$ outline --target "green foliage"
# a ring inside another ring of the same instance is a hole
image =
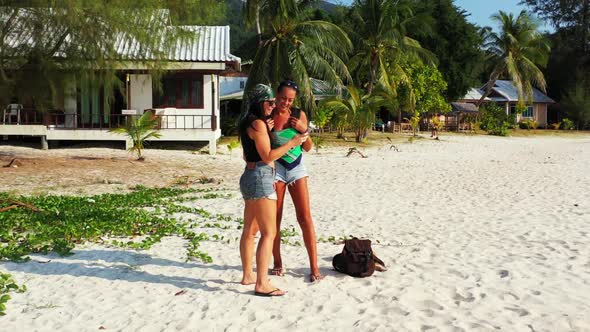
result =
[[[420,57],[434,64],[435,58],[432,53],[421,47],[419,42],[410,36],[410,30],[415,36],[421,32],[430,33],[431,22],[427,17],[415,14],[413,1],[403,0],[396,1],[384,0],[359,0],[354,3],[352,15],[350,16],[351,26],[348,32],[355,46],[354,55],[349,62],[350,69],[356,73],[355,78],[359,87],[366,87],[368,94],[372,94],[374,85],[387,73],[387,67],[398,58],[411,56]]]
[[[507,76],[514,84],[518,94],[519,104],[532,103],[533,85],[542,90],[546,91],[546,83],[544,75],[539,66],[546,66],[550,49],[548,41],[538,30],[539,24],[524,10],[517,16],[501,11],[492,15],[492,19],[500,25],[500,33],[495,33],[490,30],[486,33],[483,46],[486,50],[489,61],[492,65],[492,70],[489,76],[485,91],[479,102],[480,104],[488,96],[497,79]]]
[[[219,222],[230,221],[231,217],[214,215],[202,209],[175,204],[190,199],[199,199],[199,197],[186,195],[193,193],[207,193],[208,190],[168,188],[157,188],[149,189],[139,185],[133,192],[126,194],[106,194],[87,197],[67,196],[52,196],[18,197],[14,199],[37,207],[41,212],[35,212],[22,208],[11,209],[0,214],[0,260],[25,261],[29,253],[44,253],[55,252],[61,255],[69,255],[75,245],[89,241],[102,243],[105,238],[112,238],[111,245],[135,249],[148,249],[154,244],[160,242],[163,237],[176,234],[190,241],[187,256],[209,262],[211,257],[198,250],[198,242],[206,239],[206,235],[197,235],[190,228],[201,227],[198,222],[185,223],[170,216],[178,213],[191,214],[202,220],[217,220],[214,224],[224,228]],[[6,200],[12,198],[6,193],[0,193],[0,199]],[[141,239],[138,241],[129,237]]]
[[[299,97],[302,107],[312,115],[315,106],[310,77],[324,80],[334,86],[341,86],[346,82],[351,81],[348,69],[343,60],[352,49],[352,44],[344,31],[334,24],[324,21],[315,21],[309,19],[311,13],[309,10],[311,1],[286,0],[278,1],[248,0],[245,5],[249,8],[246,14],[256,17],[260,17],[261,33],[257,38],[253,38],[247,47],[257,49],[243,95],[247,96],[256,84],[261,83],[270,84],[276,87],[278,83],[286,78],[291,78],[299,84]],[[244,107],[248,106],[248,102],[245,98]]]
[[[566,130],[573,130],[575,127],[574,122],[571,120],[567,118],[564,118],[561,123],[561,129]]]
[[[561,103],[566,115],[575,122],[578,129],[583,129],[590,128],[590,93],[588,89],[589,85],[585,84],[584,80],[580,80],[570,91],[564,94],[564,98]]]
[[[446,101],[443,95],[447,87],[447,84],[444,80],[441,74],[436,67],[426,65],[416,62],[409,65],[409,70],[411,77],[411,88],[416,101],[415,108],[418,113],[426,113],[430,112],[441,113],[446,113],[450,111],[451,107]]]
[[[130,60],[121,58],[116,45],[121,42],[121,36],[125,36],[127,44],[141,45],[133,60],[140,67],[145,67],[158,80],[169,53],[177,43],[186,38],[197,39],[196,34],[180,27],[170,26],[168,12],[161,9],[167,5],[161,0],[146,0],[140,1],[33,0],[29,1],[4,1],[0,8],[1,25],[0,40],[0,103],[15,95],[23,104],[34,104],[35,109],[44,110],[60,106],[53,103],[63,97],[64,86],[73,82],[99,82],[103,86],[105,109],[113,98],[116,89],[124,93],[123,83],[117,73],[120,62]],[[15,35],[21,42],[12,42]],[[170,10],[174,4],[170,1]]]
[[[137,160],[143,160],[142,154],[147,138],[159,138],[162,136],[157,131],[158,121],[149,111],[138,117],[128,117],[125,126],[120,128],[114,128],[109,131],[113,132],[123,134],[130,138],[134,144],[129,150],[137,153]]]
[[[532,119],[525,119],[525,120],[518,123],[519,128],[521,129],[525,129],[529,130],[531,129],[536,130],[538,127],[538,122]]]
[[[420,113],[415,111],[412,117],[408,119],[407,118],[405,119],[409,122],[413,132],[413,136],[416,136],[416,133],[419,127],[420,119]]]
[[[6,304],[11,298],[8,293],[13,292],[21,293],[26,291],[26,285],[19,286],[17,285],[10,274],[0,273],[0,316],[6,315],[5,311],[6,309]]]
[[[482,115],[481,114],[480,128],[486,131],[489,135],[503,136],[507,136],[509,132],[507,131],[514,122],[514,116],[507,115],[505,110],[499,106],[493,103],[488,103],[481,106],[480,108]]]
[[[318,107],[313,114],[313,123],[318,127],[318,131],[321,133],[323,132],[323,128],[328,124],[331,119],[333,115],[333,111],[330,109],[326,107]]]
[[[344,98],[336,97],[330,98],[322,102],[321,106],[334,112],[336,120],[341,122],[337,124],[337,131],[349,125],[355,132],[357,142],[361,142],[364,138],[366,133],[372,126],[375,120],[375,113],[376,109],[379,104],[375,102],[375,98],[368,95],[362,95],[362,91],[355,86],[351,85],[347,87],[347,94]]]
[[[432,17],[433,21],[432,33],[424,36],[415,36],[422,46],[432,52],[438,59],[438,69],[441,73],[444,81],[448,82],[448,88],[442,93],[446,101],[450,102],[462,98],[470,88],[479,84],[477,77],[485,58],[480,46],[482,42],[476,26],[467,20],[468,13],[456,5],[450,0],[427,0],[417,2],[418,7],[415,13]]]

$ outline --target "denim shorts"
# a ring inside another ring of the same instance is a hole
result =
[[[277,197],[274,185],[275,171],[271,166],[263,162],[258,161],[253,169],[246,166],[243,174],[240,179],[240,190],[245,201],[246,200],[254,200],[264,198],[277,200]]]
[[[300,179],[309,176],[303,162],[303,157],[299,164],[290,170],[286,168],[281,164],[279,162],[275,162],[276,172],[275,181],[279,181],[287,184],[287,185],[291,184]]]

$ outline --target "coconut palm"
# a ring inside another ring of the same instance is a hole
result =
[[[161,134],[157,132],[157,128],[158,122],[156,118],[154,118],[153,114],[149,112],[146,112],[139,117],[129,119],[124,127],[114,128],[109,131],[113,132],[123,134],[129,137],[133,143],[133,147],[128,150],[137,153],[137,160],[144,160],[142,153],[145,143],[148,138],[160,138]]]
[[[485,91],[478,103],[478,107],[490,93],[497,79],[502,76],[506,76],[513,81],[518,93],[519,107],[532,102],[533,85],[545,92],[546,88],[546,82],[543,74],[539,66],[544,66],[547,62],[550,49],[548,42],[538,30],[539,25],[523,10],[516,18],[513,14],[500,11],[490,17],[500,25],[500,33],[490,31],[486,36],[484,46],[493,65],[489,79],[485,86]]]
[[[323,101],[321,105],[327,109],[333,111],[335,116],[345,120],[344,122],[350,124],[355,132],[355,137],[357,142],[361,142],[367,130],[371,128],[375,120],[375,111],[379,103],[375,102],[374,98],[367,94],[362,95],[362,91],[355,86],[348,85],[345,98],[335,97]],[[344,128],[337,128],[341,134],[340,130]]]
[[[435,56],[427,50],[422,48],[418,41],[409,37],[407,31],[410,26],[415,33],[419,29],[426,33],[430,30],[429,20],[424,16],[414,14],[411,1],[405,0],[356,0],[355,9],[353,16],[354,30],[349,32],[355,44],[360,46],[350,61],[351,69],[368,69],[369,73],[367,92],[371,95],[375,83],[387,72],[387,61],[412,54],[417,55],[432,64],[435,60]]]
[[[257,49],[245,89],[245,97],[256,84],[261,83],[277,86],[280,81],[288,78],[296,81],[299,86],[299,94],[302,106],[307,110],[312,110],[315,106],[310,78],[312,77],[326,81],[335,86],[340,86],[351,80],[347,67],[342,59],[351,51],[352,45],[346,33],[339,27],[329,22],[317,20],[308,20],[309,14],[309,5],[314,1],[308,0],[283,0],[279,1],[267,1],[259,7],[265,11],[263,17],[267,19],[262,23],[262,31],[258,45],[251,45]]]

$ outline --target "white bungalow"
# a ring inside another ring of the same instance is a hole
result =
[[[45,150],[48,146],[47,141],[72,140],[86,140],[125,141],[128,148],[132,143],[125,136],[109,132],[110,128],[120,126],[129,115],[141,114],[146,111],[152,111],[159,120],[160,141],[204,141],[209,143],[209,153],[216,154],[216,140],[221,136],[220,123],[219,74],[231,66],[239,70],[240,59],[230,53],[230,26],[191,26],[186,28],[197,32],[195,39],[178,45],[166,61],[165,70],[170,72],[162,77],[162,93],[156,93],[152,77],[139,62],[128,61],[121,64],[119,73],[126,83],[126,101],[120,94],[116,95],[114,103],[105,106],[101,84],[81,81],[73,77],[54,102],[54,109],[51,113],[42,114],[24,104],[17,121],[6,121],[6,115],[0,124],[0,135],[39,136]],[[123,42],[116,46],[123,58],[131,58],[136,50]]]

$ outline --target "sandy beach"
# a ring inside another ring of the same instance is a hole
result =
[[[28,263],[0,262],[0,272],[8,272],[29,291],[11,295],[6,316],[0,318],[0,331],[278,331],[590,331],[590,136],[554,137],[543,136],[509,137],[443,135],[439,141],[427,139],[397,144],[398,152],[386,145],[360,149],[368,158],[353,155],[347,158],[347,147],[330,147],[306,155],[312,209],[317,233],[320,268],[326,278],[318,283],[307,282],[308,260],[304,246],[283,245],[283,260],[288,273],[283,277],[271,277],[272,283],[289,292],[284,298],[264,298],[253,296],[253,287],[239,285],[241,271],[236,228],[223,230],[230,241],[207,241],[202,247],[213,259],[213,263],[185,262],[185,240],[170,236],[147,251],[126,250],[88,243],[75,248],[73,256],[33,255]],[[53,192],[68,194],[89,194],[120,191],[133,184],[163,185],[183,176],[218,179],[207,186],[231,193],[231,197],[191,201],[184,204],[240,218],[243,206],[237,182],[243,167],[241,151],[211,156],[182,151],[146,150],[147,163],[127,162],[126,151],[107,149],[67,149],[43,151],[26,148],[0,146],[0,154],[5,162],[15,155],[24,160],[49,157],[69,163],[77,155],[80,172],[87,175],[87,183],[78,185],[52,167],[33,176],[25,167],[0,169],[0,190],[26,193]],[[325,239],[352,235],[371,239],[375,251],[390,270],[359,280],[333,271],[330,260],[343,247]],[[298,231],[292,242],[303,241],[288,197],[283,226]],[[96,168],[97,163],[108,164],[118,159],[129,168]]]

